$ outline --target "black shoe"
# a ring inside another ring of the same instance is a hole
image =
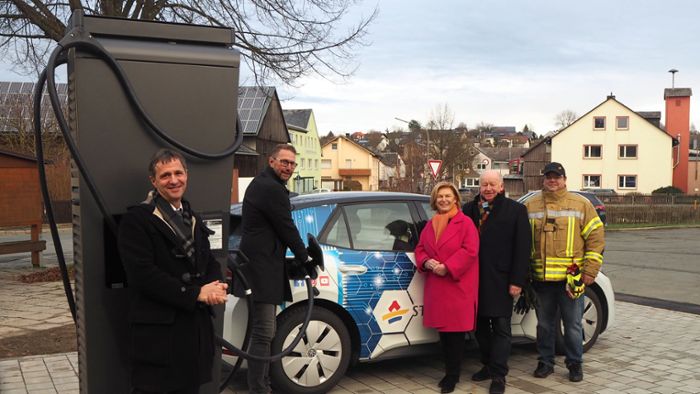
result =
[[[441,386],[441,393],[450,393],[454,391],[456,384],[459,380],[459,376],[451,375],[446,375],[439,383],[440,388]]]
[[[476,382],[484,381],[491,378],[491,375],[489,371],[488,367],[484,366],[477,372],[472,375],[471,378],[472,381],[478,381]]]
[[[489,390],[489,394],[504,394],[505,392],[505,378],[503,377],[498,376],[494,376],[490,385]]]
[[[569,370],[569,380],[572,382],[578,382],[582,381],[583,377],[582,365],[579,363],[572,363],[567,366]]]
[[[538,362],[538,365],[536,369],[533,374],[534,377],[541,378],[545,378],[551,374],[553,373],[553,366],[548,365],[542,362]]]

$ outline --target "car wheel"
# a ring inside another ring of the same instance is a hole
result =
[[[596,292],[588,286],[584,294],[584,309],[582,321],[583,335],[583,351],[586,352],[595,344],[603,326],[603,311],[601,302]],[[563,324],[560,317],[558,319],[560,322],[556,340],[556,346],[557,354],[564,355],[564,338],[563,333],[564,331]]]
[[[310,323],[303,338],[289,356],[285,357],[278,362],[271,364],[270,373],[274,387],[281,392],[307,394],[325,393],[335,386],[344,375],[349,365],[351,354],[351,342],[349,333],[342,320],[332,312],[324,308],[315,306],[313,310]],[[306,314],[306,308],[296,308],[282,315],[278,323],[277,333],[272,343],[272,354],[278,353],[292,342],[302,325]]]

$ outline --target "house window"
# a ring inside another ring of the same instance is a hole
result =
[[[485,170],[487,168],[487,164],[483,163],[479,163],[476,165],[476,169],[479,170]]]
[[[606,126],[606,117],[600,116],[595,116],[593,122],[594,120],[594,130],[605,130]]]
[[[345,162],[345,168],[349,169],[352,168],[352,159],[346,159]]]
[[[479,185],[479,178],[466,178],[463,180],[463,184],[462,187],[478,187]]]
[[[338,144],[336,143],[332,143],[332,150],[337,150],[338,146]]]
[[[584,145],[584,158],[591,159],[598,159],[602,158],[602,145]]]
[[[616,118],[616,130],[628,130],[629,128],[629,117],[627,116],[619,116],[617,117]]]
[[[633,158],[637,158],[637,145],[619,145],[619,158],[627,158],[625,159]]]
[[[319,162],[318,159],[315,159],[314,164],[314,169],[318,169]]]
[[[636,189],[637,187],[637,176],[635,175],[619,175],[618,178],[618,187],[621,189]]]
[[[300,166],[302,169],[305,168],[305,159],[303,158],[302,157]]]
[[[600,188],[601,184],[601,175],[583,175],[583,188]]]
[[[329,159],[323,159],[321,162],[321,168],[324,169],[331,169],[332,167],[331,160]]]

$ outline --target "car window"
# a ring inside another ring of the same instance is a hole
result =
[[[424,210],[426,214],[428,219],[432,218],[435,212],[434,211],[430,205],[430,203],[428,202],[423,202],[422,205]]]
[[[340,247],[347,248],[351,248],[350,239],[348,235],[346,222],[344,213],[341,210],[338,215],[335,215],[335,222],[331,226],[325,237],[324,243]]]
[[[413,251],[417,234],[415,225],[411,216],[408,204],[400,202],[387,202],[383,203],[354,204],[343,207],[352,242],[352,248],[360,250],[395,251]]]

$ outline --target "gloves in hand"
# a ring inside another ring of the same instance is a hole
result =
[[[522,292],[519,298],[514,307],[514,312],[518,314],[523,314],[527,313],[531,309],[536,309],[539,305],[536,292],[532,286],[532,283],[528,281],[523,288]]]
[[[573,263],[567,268],[566,279],[566,291],[568,296],[572,299],[576,299],[583,295],[585,290],[585,285],[582,279],[582,273],[578,265]]]

